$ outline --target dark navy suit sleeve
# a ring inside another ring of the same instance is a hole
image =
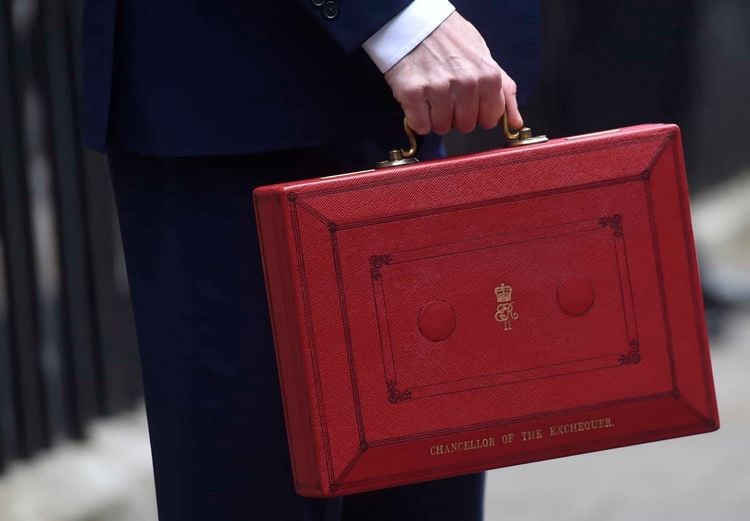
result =
[[[325,31],[329,33],[340,46],[348,52],[352,52],[362,45],[365,41],[410,4],[413,0],[297,0],[319,24]]]
[[[409,0],[88,0],[84,1],[83,44],[83,129],[85,142],[97,150],[116,149],[157,156],[235,155],[302,148],[364,138],[391,142],[404,116],[382,76],[365,52],[360,50],[360,45],[409,5]],[[521,96],[528,96],[538,76],[540,57],[540,0],[451,0],[460,14],[479,28],[495,58],[518,84]],[[352,114],[358,115],[369,124],[351,127]]]

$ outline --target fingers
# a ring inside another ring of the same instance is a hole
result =
[[[481,75],[475,84],[477,89],[473,92],[469,86],[464,86],[464,91],[470,93],[457,98],[454,104],[454,127],[464,133],[472,131],[477,123],[485,129],[491,129],[497,126],[503,114],[507,113],[509,126],[519,130],[523,125],[523,119],[519,110],[517,96],[517,86],[514,80],[497,65]]]
[[[406,119],[410,127],[419,135],[425,135],[431,132],[432,128],[431,120],[430,107],[426,99],[423,88],[417,85],[405,88],[398,98],[402,107]]]
[[[518,129],[523,128],[523,119],[519,110],[517,98],[517,85],[503,70],[503,86],[502,90],[505,98],[505,110],[507,111],[508,123],[511,128]]]
[[[479,88],[480,96],[478,120],[479,125],[486,129],[492,129],[497,125],[505,109],[505,99],[502,82],[502,72],[499,67],[493,73],[487,75],[484,80],[480,80]]]
[[[468,133],[474,130],[478,121],[479,105],[480,104],[479,95],[478,82],[473,80],[469,80],[461,83],[457,83],[454,89],[455,93],[455,99],[453,111],[453,127],[463,133]]]
[[[443,136],[453,128],[464,133],[472,132],[477,124],[486,129],[491,129],[497,126],[503,114],[507,111],[509,127],[517,129],[523,127],[523,120],[518,107],[516,84],[505,72],[498,68],[501,73],[496,76],[488,76],[478,81],[456,82],[452,88],[446,84],[438,83],[408,90],[401,97],[401,104],[410,126],[417,134],[425,135],[431,132]]]
[[[408,122],[416,134],[425,135],[431,132],[441,135],[448,133],[453,127],[464,133],[470,132],[478,125],[490,130],[496,126],[507,110],[510,127],[521,128],[524,123],[518,108],[516,84],[489,55],[485,59],[469,60],[438,60],[442,54],[452,55],[439,49],[423,49],[424,43],[385,74],[386,81],[390,84],[395,98],[401,104]]]
[[[427,89],[427,101],[430,108],[431,128],[433,132],[439,135],[443,135],[449,132],[453,123],[454,105],[451,95],[450,86],[448,83],[438,83]]]

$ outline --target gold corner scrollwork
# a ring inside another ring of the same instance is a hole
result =
[[[600,217],[599,220],[599,225],[602,227],[610,227],[613,229],[613,233],[615,237],[623,237],[624,233],[622,220],[622,216],[619,214],[614,214],[616,215]]]
[[[391,255],[385,254],[381,255],[374,255],[370,257],[371,276],[373,280],[380,280],[382,275],[381,270],[383,266],[390,264],[392,259]]]
[[[412,399],[412,392],[408,389],[402,391],[397,388],[397,383],[392,380],[387,382],[388,395],[388,399],[390,403],[395,404]]]
[[[629,342],[630,348],[628,352],[621,355],[619,361],[620,365],[632,365],[637,364],[641,362],[641,357],[640,348],[638,340],[634,339]]]

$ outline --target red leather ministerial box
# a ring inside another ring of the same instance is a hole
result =
[[[254,196],[297,492],[307,496],[342,495],[517,464],[715,430],[718,422],[679,131],[675,125],[646,125],[456,158],[257,188]]]

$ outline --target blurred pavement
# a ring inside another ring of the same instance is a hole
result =
[[[93,423],[87,443],[67,443],[58,446],[27,463],[16,463],[0,481],[0,521],[157,521],[152,467],[145,413],[140,410]]]

